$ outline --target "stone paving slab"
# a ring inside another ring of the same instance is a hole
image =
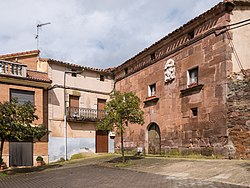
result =
[[[175,178],[170,176],[160,175],[142,172],[133,171],[124,169],[112,168],[94,165],[87,165],[83,166],[77,167],[72,166],[67,168],[59,168],[51,170],[40,172],[25,174],[21,174],[4,177],[0,177],[0,188],[37,188],[41,187],[48,188],[64,188],[68,187],[72,188],[85,187],[103,187],[101,188],[116,187],[126,188],[133,187],[139,188],[152,187],[157,188],[164,187],[168,187],[199,188],[207,187],[216,188],[225,187],[234,188],[241,187],[236,185],[232,185],[216,182],[203,181],[183,178]]]
[[[51,165],[39,172],[29,173],[18,174],[5,177],[0,177],[0,188],[29,187],[112,187],[183,187],[250,187],[250,161],[224,160],[205,160],[161,158],[152,157],[148,158],[128,157],[128,164],[119,168],[115,167],[121,159],[116,155],[108,156],[95,157],[86,159]]]
[[[250,161],[244,160],[212,160],[196,159],[198,160],[190,159],[172,159],[160,158],[162,159],[156,158],[143,158],[145,159],[131,161],[131,166],[127,167],[128,168],[134,170],[151,173],[170,176],[171,177],[189,178],[194,179],[206,181],[213,181],[226,183],[245,186],[250,188]]]

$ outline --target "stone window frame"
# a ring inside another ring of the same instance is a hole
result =
[[[148,97],[152,97],[156,96],[156,83],[155,83],[148,85]]]
[[[192,68],[187,71],[187,86],[188,88],[193,87],[198,85],[199,79],[199,67],[197,66]]]
[[[194,118],[198,117],[198,107],[193,107],[195,108],[191,108],[191,117]]]

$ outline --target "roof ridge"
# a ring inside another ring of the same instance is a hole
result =
[[[173,36],[179,31],[186,28],[186,27],[194,22],[199,19],[200,19],[208,14],[213,11],[221,7],[223,5],[230,4],[234,3],[231,1],[223,1],[218,3],[209,9],[200,14],[192,19],[183,24],[158,40],[152,44],[142,50],[130,58],[126,60],[121,64],[116,67],[116,69],[120,68],[120,67],[134,59],[148,50],[154,46],[155,46],[161,42]]]
[[[12,53],[0,55],[0,59],[6,58],[10,58],[13,57],[26,55],[33,54],[39,54],[40,52],[40,50],[29,50],[31,51],[26,51],[22,52]]]
[[[58,60],[52,59],[51,58],[47,59],[42,58],[41,60],[47,60],[48,62],[55,63],[63,64],[69,66],[80,68],[92,71],[101,72],[111,72],[114,68],[96,68],[94,67],[84,66],[77,64],[67,62]],[[113,69],[111,70],[109,69]]]

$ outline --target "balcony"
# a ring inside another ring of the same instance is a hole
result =
[[[0,74],[10,75],[13,76],[26,77],[27,75],[27,65],[22,64],[18,63],[11,62],[2,60],[0,60]]]
[[[95,122],[104,118],[105,112],[104,110],[91,109],[87,108],[69,107],[67,107],[67,120],[70,121],[82,122],[84,121],[91,122]]]

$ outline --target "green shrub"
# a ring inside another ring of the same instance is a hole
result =
[[[39,156],[37,156],[36,161],[43,161],[43,157]]]
[[[213,154],[213,148],[209,147],[205,148],[202,148],[201,151],[201,155],[208,156],[212,156]]]
[[[84,156],[80,153],[72,155],[70,160],[72,160],[84,158]]]
[[[62,157],[57,161],[60,162],[64,162],[66,160]]]

